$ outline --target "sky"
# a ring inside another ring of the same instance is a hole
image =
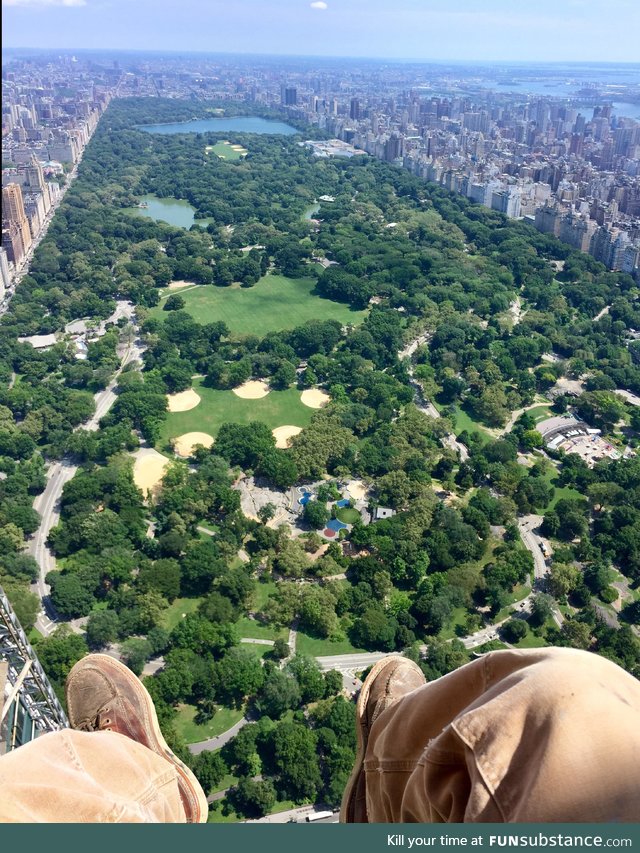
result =
[[[193,51],[414,59],[431,60],[640,62],[640,2],[636,0],[2,0],[4,47]]]

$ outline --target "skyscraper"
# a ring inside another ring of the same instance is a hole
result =
[[[23,254],[27,252],[31,244],[31,234],[29,224],[24,207],[21,187],[15,183],[11,183],[2,189],[2,210],[3,232],[6,227],[12,235],[15,231],[19,233],[22,251],[20,257],[15,256],[16,249],[12,249],[14,256],[9,258],[15,263],[19,263]],[[11,246],[16,245],[12,239]]]

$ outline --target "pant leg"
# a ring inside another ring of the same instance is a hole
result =
[[[610,661],[585,651],[554,649],[493,652],[409,694],[381,714],[372,727],[365,759],[368,822],[631,822],[640,819],[640,682]]]
[[[75,822],[106,823],[129,822],[138,823],[185,822],[185,815],[179,794],[176,773],[172,764],[144,746],[120,734],[106,731],[90,733],[66,729],[44,735],[0,758],[0,822],[33,823]]]

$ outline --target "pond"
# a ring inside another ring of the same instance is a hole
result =
[[[186,122],[142,125],[138,128],[150,133],[165,134],[221,132],[233,131],[246,133],[263,134],[291,135],[301,133],[297,129],[283,122],[275,120],[270,120],[254,116],[238,116],[234,117],[225,117],[197,120],[191,120]]]
[[[152,195],[148,195],[141,198],[146,207],[127,208],[129,212],[134,212],[157,221],[162,221],[174,226],[188,229],[195,224],[204,227],[210,223],[212,219],[195,219],[195,209],[186,201],[170,197],[160,198]]]

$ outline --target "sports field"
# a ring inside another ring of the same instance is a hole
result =
[[[221,141],[211,146],[206,146],[205,151],[208,154],[212,153],[223,159],[234,160],[239,160],[244,157],[248,153],[246,149],[241,146],[233,144],[228,141]]]
[[[268,332],[294,328],[310,320],[335,320],[343,324],[360,324],[366,315],[366,311],[356,311],[344,304],[325,299],[312,293],[316,281],[310,278],[291,279],[278,275],[266,275],[250,288],[242,288],[238,286],[220,287],[208,285],[170,292],[180,294],[185,302],[185,310],[201,323],[224,321],[232,333],[241,335],[252,334],[262,336]],[[161,320],[166,319],[167,313],[162,310],[164,299],[170,295],[167,289],[156,309],[152,309],[152,315]]]
[[[203,379],[195,379],[193,387],[201,398],[201,402],[194,409],[169,414],[163,425],[160,444],[163,447],[170,439],[195,431],[207,433],[215,437],[221,425],[226,422],[232,422],[245,424],[251,421],[262,421],[271,429],[284,425],[307,426],[315,411],[300,403],[300,390],[293,388],[282,391],[272,391],[266,396],[260,399],[244,399],[239,397],[230,390],[220,390],[203,387]]]

